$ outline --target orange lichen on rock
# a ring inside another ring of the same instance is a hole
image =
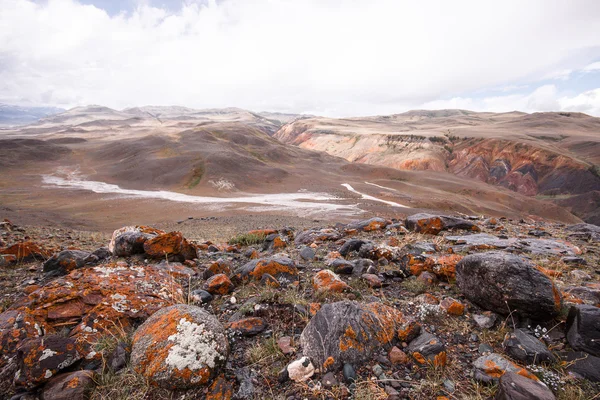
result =
[[[278,236],[273,240],[273,249],[282,249],[286,247],[287,245],[287,244],[282,238]]]
[[[207,267],[204,275],[205,277],[209,277],[213,275],[222,274],[226,274],[224,275],[230,276],[232,272],[230,267],[228,263],[221,259],[218,260],[213,262]],[[210,271],[207,274],[206,271]]]
[[[326,370],[327,370],[335,364],[335,362],[334,358],[330,356],[330,357],[327,358],[323,364],[323,369]]]
[[[433,365],[436,367],[442,367],[447,365],[447,353],[444,351],[443,351],[439,353],[434,357]]]
[[[443,299],[440,305],[448,314],[453,315],[459,316],[464,314],[465,308],[463,304],[452,298],[448,297],[448,298]]]
[[[537,269],[545,275],[551,278],[561,277],[564,274],[560,271],[554,270],[545,268],[541,266],[536,266],[536,270]]]
[[[233,385],[226,380],[223,374],[221,374],[215,379],[209,388],[208,392],[206,395],[206,400],[230,400],[233,396]]]
[[[47,258],[51,256],[51,251],[50,251],[31,241],[27,241],[25,242],[21,242],[0,250],[0,254],[5,255],[13,256],[16,262],[33,260],[36,259],[42,260]]]
[[[423,355],[422,355],[418,352],[413,352],[412,355],[415,360],[420,364],[426,364],[426,360]]]
[[[215,294],[224,295],[229,293],[233,290],[234,286],[230,279],[224,274],[218,274],[213,276],[206,281],[204,285],[204,289],[210,293]]]
[[[313,316],[321,309],[321,304],[319,303],[314,303],[314,302],[309,304],[309,313],[312,317]]]
[[[195,258],[196,254],[195,248],[186,240],[180,232],[171,232],[159,235],[144,242],[144,252],[149,256],[155,258],[163,258],[170,255],[178,255],[185,259],[190,259]]]
[[[433,258],[429,257],[425,258],[421,256],[413,256],[412,254],[408,254],[405,259],[408,267],[412,275],[416,276],[420,275],[423,271],[433,272],[433,267],[435,263]]]
[[[343,281],[333,272],[329,270],[322,270],[317,273],[313,278],[313,287],[315,291],[319,292],[323,292],[340,293],[351,288]]]
[[[258,261],[253,271],[248,274],[257,280],[261,279],[263,274],[268,274],[276,277],[279,275],[284,274],[297,277],[298,275],[298,271],[296,267],[292,265],[287,265],[283,264],[275,259],[267,259]]]
[[[439,278],[449,282],[455,280],[456,276],[456,266],[459,261],[464,257],[456,254],[452,254],[450,255],[442,256],[438,258],[434,261],[433,271]]]

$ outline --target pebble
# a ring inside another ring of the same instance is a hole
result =
[[[343,367],[343,373],[344,379],[347,383],[351,383],[355,381],[356,379],[356,373],[354,367],[350,364],[346,363]]]

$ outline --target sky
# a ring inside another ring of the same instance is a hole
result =
[[[147,105],[177,105],[198,108],[240,107],[250,110],[316,114],[335,117],[400,113],[412,109],[435,109],[458,108],[479,111],[577,111],[600,117],[600,1],[594,0],[473,0],[427,0],[413,1],[389,0],[0,0],[0,104],[69,107],[98,104],[117,109]]]

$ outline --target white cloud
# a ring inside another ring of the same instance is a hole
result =
[[[593,0],[567,2],[542,0],[497,2],[432,0],[419,2],[388,0],[259,0],[189,1],[177,12],[150,7],[142,1],[134,13],[112,16],[92,6],[84,6],[73,0],[49,0],[45,3],[22,0],[0,0],[0,101],[45,103],[66,106],[95,103],[117,108],[148,104],[176,104],[197,107],[238,106],[256,110],[265,109],[335,115],[380,114],[397,112],[455,94],[537,80],[555,71],[580,69],[592,62],[600,46],[600,2]],[[519,106],[544,109],[561,104],[547,88],[527,99],[519,98]],[[490,98],[484,107],[505,106],[510,97]],[[463,109],[478,106],[477,101],[457,98],[452,101]]]

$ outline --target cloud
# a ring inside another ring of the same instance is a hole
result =
[[[262,0],[184,1],[179,9],[152,7],[142,0],[132,12],[115,14],[71,0],[49,0],[43,3],[24,0],[0,0],[0,101],[41,103],[65,107],[92,103],[118,108],[149,104],[212,107],[238,106],[255,110],[306,112],[335,116],[394,113],[462,93],[533,82],[556,71],[581,69],[597,59],[600,47],[600,1],[585,0],[569,2],[544,0],[491,2],[434,0],[418,2],[390,0]],[[563,105],[547,87],[526,100],[519,98],[519,107],[545,108]],[[484,102],[483,107],[509,107],[507,95]],[[480,105],[476,100],[456,99],[454,103],[462,108]],[[577,100],[589,104],[589,94]]]

